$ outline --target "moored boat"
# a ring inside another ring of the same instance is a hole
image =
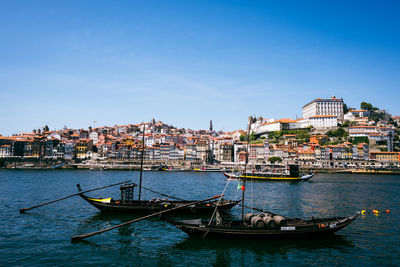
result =
[[[207,166],[203,166],[198,168],[193,168],[194,171],[199,172],[222,172],[226,170],[218,168]]]
[[[120,186],[121,194],[121,199],[115,200],[111,197],[105,198],[92,198],[80,193],[80,196],[90,204],[102,211],[112,212],[116,212],[146,214],[153,213],[185,205],[196,200],[173,200],[166,198],[162,198],[147,200],[134,200],[134,188],[136,184],[131,183]],[[184,214],[203,213],[211,213],[218,204],[218,209],[228,210],[235,206],[240,201],[234,201],[223,199],[218,203],[217,200],[200,203],[195,205],[182,208],[176,210],[176,213]],[[79,185],[78,188],[80,190]]]
[[[181,220],[177,221],[165,218],[163,218],[176,227],[190,235],[203,237],[240,238],[262,239],[266,240],[276,238],[293,238],[315,236],[322,236],[333,233],[345,227],[353,222],[358,216],[360,212],[348,217],[338,217],[304,220],[296,218],[289,218],[264,212],[264,213],[246,215],[244,221],[240,220],[214,221],[210,224],[208,221],[200,219],[190,220]]]
[[[362,169],[352,169],[349,171],[353,174],[400,174],[400,169],[398,168],[364,168]]]
[[[287,181],[291,182],[302,181],[306,181],[312,178],[316,174],[312,173],[305,175],[300,175],[298,165],[289,165],[289,171],[277,171],[279,172],[273,171],[247,171],[243,173],[242,172],[234,173],[230,173],[224,172],[223,174],[229,179],[245,179],[252,180],[275,181]]]

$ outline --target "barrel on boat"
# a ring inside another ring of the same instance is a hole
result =
[[[259,214],[251,218],[251,224],[253,227],[262,228],[266,225],[265,224],[263,220],[264,217],[266,217],[262,214]]]
[[[282,226],[286,226],[287,224],[287,219],[282,216],[276,215],[277,216],[273,216],[275,217],[273,218],[277,225]]]
[[[244,222],[248,223],[249,224],[251,223],[251,219],[257,214],[250,213],[246,213],[248,214],[245,214],[244,218]]]
[[[273,217],[269,216],[265,216],[263,219],[263,221],[266,227],[271,228],[276,227],[277,225],[277,224],[274,219]]]

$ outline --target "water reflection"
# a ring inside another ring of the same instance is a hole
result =
[[[188,253],[200,253],[204,251],[214,251],[215,255],[215,260],[214,264],[217,266],[228,265],[233,262],[242,261],[249,253],[253,254],[254,260],[257,262],[265,262],[265,259],[269,259],[272,257],[286,258],[293,253],[313,251],[321,249],[325,250],[328,249],[345,250],[343,249],[354,247],[353,242],[340,235],[335,234],[324,238],[318,237],[303,239],[274,239],[266,241],[264,240],[249,240],[231,239],[228,243],[226,239],[214,238],[203,239],[196,237],[188,237],[179,243],[178,243],[172,248]]]

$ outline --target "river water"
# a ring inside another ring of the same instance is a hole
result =
[[[328,238],[320,239],[256,241],[244,240],[203,239],[191,237],[158,218],[146,220],[89,238],[81,242],[71,243],[70,238],[75,235],[87,233],[109,227],[133,219],[131,215],[101,213],[78,196],[29,211],[25,214],[19,214],[19,209],[28,207],[77,192],[75,184],[81,184],[83,190],[94,188],[130,179],[138,183],[139,172],[114,171],[58,170],[0,170],[0,266],[93,266],[101,264],[107,266],[213,266],[316,265],[339,265],[350,266],[367,265],[400,266],[400,175],[373,175],[319,174],[309,181],[297,183],[273,182],[246,183],[246,204],[286,216],[306,218],[353,215],[357,210],[367,210],[365,216],[361,216],[351,225]],[[164,193],[191,200],[202,199],[222,193],[227,181],[221,173],[159,172],[143,172],[143,185]],[[241,191],[237,189],[237,181],[231,181],[225,193],[227,199],[240,199]],[[94,197],[120,196],[118,186],[87,194]],[[158,197],[152,193],[144,191],[143,199]],[[236,206],[232,211],[232,216],[239,216],[241,209]],[[372,214],[373,208],[382,212],[377,216]]]

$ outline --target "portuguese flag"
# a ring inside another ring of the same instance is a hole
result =
[[[244,185],[238,184],[237,190],[238,189],[240,189],[244,191],[245,189]]]

